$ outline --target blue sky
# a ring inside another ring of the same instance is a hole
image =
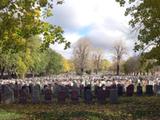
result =
[[[64,0],[64,4],[60,5],[55,5],[53,9],[53,14],[54,16],[49,18],[47,21],[55,25],[57,25],[61,26],[64,30],[65,31],[64,35],[67,40],[71,42],[73,46],[78,40],[79,39],[83,37],[88,37],[94,46],[103,49],[105,54],[104,55],[106,59],[112,59],[112,49],[113,45],[116,41],[120,40],[124,41],[124,43],[128,48],[128,52],[127,56],[131,56],[134,52],[132,51],[135,39],[137,38],[132,35],[130,26],[128,24],[130,17],[128,17],[124,16],[125,8],[121,8],[118,3],[115,2],[115,0]],[[72,56],[72,47],[69,49],[65,50],[63,49],[64,45],[59,45],[55,44],[55,45],[50,46],[65,57],[67,58],[71,58]]]
[[[86,26],[82,28],[81,27],[78,31],[78,34],[82,36],[86,36],[92,29],[92,27],[90,26]]]

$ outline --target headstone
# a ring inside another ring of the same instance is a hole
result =
[[[112,89],[108,86],[107,85],[105,90],[106,92],[106,97],[109,97],[110,93],[110,89]]]
[[[157,95],[160,96],[160,85],[158,85],[157,90]]]
[[[104,87],[101,87],[97,89],[97,95],[96,95],[98,103],[103,104],[106,102],[106,93],[105,89],[102,88]]]
[[[114,83],[109,87],[112,89],[116,89],[117,87],[118,86]]]
[[[120,84],[117,85],[118,92],[118,96],[123,96],[123,86]]]
[[[20,88],[20,87],[21,86],[16,83],[14,87],[14,95],[15,101],[17,104],[18,101]]]
[[[31,99],[31,95],[29,91],[29,86],[25,85],[24,84],[27,96],[27,102]]]
[[[2,85],[0,83],[0,104],[2,100]]]
[[[14,101],[14,91],[8,86],[10,85],[2,85],[2,92],[1,96],[2,94],[1,98],[2,96],[1,100],[2,98],[2,103],[7,104],[13,103]]]
[[[135,85],[131,84],[127,87],[126,92],[127,96],[133,96],[134,90],[134,86]]]
[[[110,93],[109,100],[111,104],[115,104],[118,103],[118,94],[117,89],[110,89]]]
[[[73,88],[71,92],[71,99],[73,103],[75,103],[79,102],[79,93],[77,88]]]
[[[40,103],[40,87],[37,83],[36,85],[32,87],[32,93],[31,91],[32,97],[32,103],[36,103],[34,104],[39,103]]]
[[[92,103],[93,95],[92,97],[92,92],[90,86],[88,86],[84,88],[84,99],[85,103],[89,104]]]
[[[19,92],[19,103],[24,104],[26,104],[28,101],[29,96],[27,95],[29,95],[28,92],[27,86],[22,86],[22,87]]]
[[[56,84],[54,84],[52,88],[53,96],[54,97],[56,98],[58,96],[59,86]]]
[[[58,92],[58,102],[61,103],[65,103],[67,95],[66,91],[62,89]]]
[[[80,85],[80,97],[82,98],[84,94],[83,95],[84,91],[84,86],[82,85]]]
[[[47,85],[41,86],[42,88],[41,89],[40,96],[40,100],[44,102],[45,102],[45,91],[47,87]]]
[[[44,90],[44,102],[47,103],[51,103],[52,101],[52,93],[51,89],[47,86]]]
[[[142,96],[143,92],[142,90],[142,86],[139,84],[137,87],[137,94],[138,96]]]
[[[154,90],[154,94],[157,95],[158,90],[158,86],[160,85],[156,84],[155,84],[153,88]]]
[[[153,86],[151,85],[146,85],[146,95],[151,96],[153,95]]]
[[[33,84],[31,82],[29,85],[29,93],[32,94],[32,92]]]
[[[70,96],[71,88],[72,87],[67,85],[62,88],[65,92],[66,96],[66,98],[69,98]]]
[[[98,90],[101,88],[99,86],[95,85],[94,92],[96,98],[98,94]]]

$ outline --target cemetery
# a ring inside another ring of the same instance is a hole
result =
[[[96,119],[98,120],[103,119],[123,119],[127,120],[142,119],[148,119],[152,118],[155,119],[159,116],[160,104],[159,102],[160,98],[160,78],[157,76],[111,76],[89,75],[84,75],[82,76],[61,74],[48,77],[40,77],[20,79],[0,80],[0,111],[0,115],[7,119],[30,119],[40,119],[59,120],[64,118],[68,120],[76,119],[80,120],[91,119],[89,120]],[[4,116],[8,113],[7,117]]]
[[[160,120],[160,0],[0,0],[0,120]]]

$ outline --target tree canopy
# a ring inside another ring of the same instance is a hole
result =
[[[0,48],[3,52],[6,51],[11,50],[11,52],[16,52],[19,50],[25,49],[29,38],[36,35],[40,35],[43,36],[43,44],[40,46],[43,48],[48,48],[50,43],[54,44],[56,42],[61,43],[65,43],[65,48],[67,48],[68,47],[70,43],[65,40],[62,34],[63,34],[63,30],[58,26],[53,25],[46,22],[45,23],[45,18],[46,18],[52,15],[51,12],[52,7],[53,9],[53,0],[6,0],[2,0],[0,3]]]
[[[48,74],[53,73],[57,73],[61,70],[63,65],[62,62],[62,56],[54,51],[50,49],[48,49],[50,44],[59,43],[57,44],[65,43],[65,49],[70,46],[70,42],[67,42],[63,36],[63,29],[59,26],[53,25],[45,21],[46,18],[52,15],[51,9],[55,6],[53,0],[1,0],[0,5],[0,58],[1,56],[0,63],[0,67],[1,77],[4,73],[8,73],[9,76],[15,76],[24,77],[28,73],[37,74],[44,73],[48,72]],[[57,4],[61,4],[61,2],[57,0]]]
[[[144,53],[147,49],[147,48],[151,48],[151,51],[147,51],[147,59],[155,59],[159,61],[160,61],[159,57],[160,55],[160,54],[156,53],[157,50],[160,51],[160,13],[160,4],[159,0],[115,0],[121,4],[119,5],[126,7],[126,11],[125,14],[126,16],[129,15],[131,16],[131,19],[129,23],[132,27],[133,29],[138,31],[138,39],[135,44],[135,51],[141,51],[141,49]],[[153,57],[153,54],[157,54],[155,55]]]
[[[44,75],[57,74],[61,72],[63,72],[64,67],[63,66],[63,60],[64,58],[59,54],[51,49],[48,49],[41,51],[40,47],[41,43],[40,38],[35,36],[29,39],[27,49],[24,51],[18,52],[16,53],[6,52],[2,54],[2,51],[0,55],[0,57],[3,59],[0,59],[0,63],[1,77],[3,77],[4,73],[8,75],[10,77],[20,77],[22,78],[26,76],[24,75],[30,74],[34,76],[35,75]]]

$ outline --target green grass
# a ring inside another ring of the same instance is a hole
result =
[[[0,111],[0,120],[15,120],[23,118],[21,114],[14,112],[12,112],[6,111],[2,109]]]
[[[147,97],[145,96],[141,97],[137,97],[133,96],[135,97],[125,97],[119,98],[119,103],[113,105],[108,102],[104,105],[100,105],[96,103],[95,103],[91,105],[87,105],[82,102],[76,105],[70,104],[68,101],[67,103],[62,105],[55,103],[48,105],[43,104],[35,105],[30,104],[26,105],[13,104],[11,105],[0,105],[0,119],[5,120],[57,120],[159,120],[160,118],[160,97]]]

